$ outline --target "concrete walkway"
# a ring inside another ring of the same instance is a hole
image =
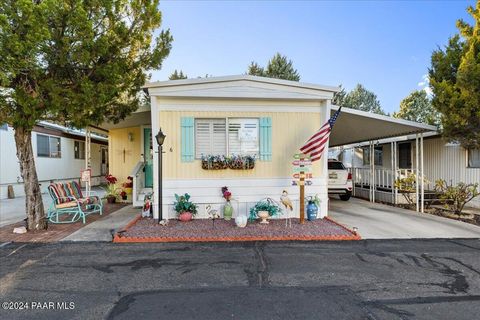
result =
[[[106,217],[89,224],[68,236],[60,241],[90,241],[111,242],[113,237],[112,234],[120,230],[125,226],[140,213],[141,209],[128,206],[112,213]]]
[[[0,200],[0,227],[18,222],[26,218],[25,205],[25,196],[21,197],[17,197],[13,199],[4,199]],[[50,195],[47,193],[43,193],[42,196],[44,207],[46,212],[50,205],[52,201]],[[105,194],[105,190],[99,187],[93,187],[92,190],[97,195],[101,197]]]
[[[329,217],[349,228],[357,227],[362,239],[426,238],[480,238],[480,227],[459,221],[428,214],[421,214],[413,211],[370,202],[363,200],[353,198],[345,202],[331,197],[330,204]]]

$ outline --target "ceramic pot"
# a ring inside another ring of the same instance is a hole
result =
[[[179,214],[179,220],[183,222],[187,222],[192,220],[193,216],[191,212],[183,212]]]
[[[112,204],[116,202],[116,197],[114,196],[109,196],[106,198],[108,203]]]
[[[224,219],[227,220],[227,221],[232,219],[233,213],[233,208],[228,200],[224,206],[223,211]]]
[[[269,223],[267,219],[270,217],[268,211],[258,211],[258,213],[257,214],[260,219],[261,217],[261,222],[259,222],[263,224],[267,224]]]
[[[313,202],[309,202],[307,206],[307,218],[309,221],[313,221],[313,220],[317,219],[318,209],[317,205]]]
[[[235,218],[235,222],[237,226],[238,227],[242,228],[246,227],[248,219],[246,215],[240,215]]]

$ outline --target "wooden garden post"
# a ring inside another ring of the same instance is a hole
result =
[[[301,170],[299,178],[300,192],[300,224],[304,224],[305,220],[305,210],[304,206],[305,204],[304,200],[305,178],[305,172]],[[301,159],[302,161],[304,160],[302,159]]]

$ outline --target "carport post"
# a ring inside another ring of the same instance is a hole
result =
[[[390,183],[391,190],[392,196],[392,203],[394,203],[394,165],[394,142],[391,142],[390,148],[391,158],[391,168]]]
[[[416,212],[419,212],[419,136],[417,132],[415,140],[415,149],[416,163],[415,170],[416,176],[415,174],[416,180],[416,187],[415,185],[416,195],[415,199],[416,203]]]
[[[425,196],[424,189],[424,150],[423,133],[421,133],[420,136],[420,158],[421,178],[421,212],[424,213],[424,200]]]
[[[392,188],[394,191],[394,204],[397,205],[398,191],[395,185],[396,179],[397,181],[398,174],[397,165],[398,167],[397,158],[397,151],[398,145],[396,141],[394,141],[394,164],[393,168],[394,176],[394,183],[392,187]]]

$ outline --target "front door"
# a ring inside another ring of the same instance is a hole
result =
[[[152,145],[152,141],[151,128],[144,128],[144,132],[143,130],[144,136],[144,150],[145,174],[145,187],[153,188],[153,164]]]

